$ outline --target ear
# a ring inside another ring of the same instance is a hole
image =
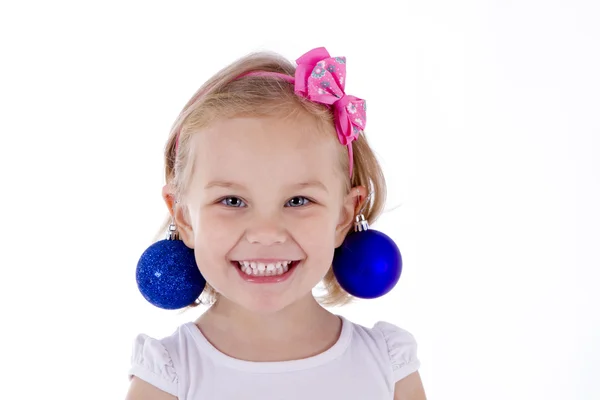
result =
[[[162,190],[162,196],[169,210],[170,215],[173,219],[179,233],[180,238],[188,248],[194,249],[194,238],[193,229],[189,221],[189,215],[187,207],[176,201],[173,188],[171,184],[166,184]]]
[[[366,199],[367,193],[367,189],[363,186],[357,186],[352,188],[345,198],[340,215],[340,218],[336,227],[335,240],[335,248],[341,246],[348,232],[354,225],[354,221],[355,217],[362,206],[363,201]]]

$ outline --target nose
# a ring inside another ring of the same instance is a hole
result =
[[[254,244],[259,244],[267,246],[284,243],[287,238],[287,234],[282,222],[275,217],[271,217],[267,218],[263,217],[252,218],[249,226],[246,231],[246,237],[249,243]]]

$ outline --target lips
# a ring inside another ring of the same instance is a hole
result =
[[[290,261],[276,261],[268,262],[246,261],[233,261],[232,263],[236,268],[243,279],[249,282],[258,283],[272,283],[284,281],[292,274],[296,267],[300,262],[300,260]]]
[[[255,261],[239,261],[237,262],[240,269],[244,272],[249,275],[260,276],[268,276],[281,275],[288,271],[290,265],[294,262],[286,260],[286,261],[261,262]]]

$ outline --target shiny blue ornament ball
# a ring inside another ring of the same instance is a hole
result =
[[[206,283],[199,270],[196,263],[193,249],[188,248],[182,240],[168,240],[164,239],[155,243],[145,250],[138,262],[136,272],[136,280],[139,289],[145,299],[157,307],[164,309],[179,309],[190,305],[201,295]]]
[[[338,282],[345,291],[358,298],[369,299],[380,297],[388,293],[397,283],[400,277],[402,269],[402,260],[400,252],[397,246],[391,238],[381,232],[371,229],[364,231],[354,232],[348,235],[342,245],[336,249],[333,261],[333,271]]]

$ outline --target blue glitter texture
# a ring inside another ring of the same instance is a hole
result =
[[[144,298],[156,307],[169,310],[183,308],[193,303],[201,295],[206,283],[199,270],[196,263],[193,249],[188,248],[181,240],[168,240],[164,239],[155,243],[145,250],[138,262],[136,272],[136,279],[138,287]]]
[[[398,283],[402,270],[402,260],[400,252],[393,240],[386,235],[373,229],[360,232],[354,232],[348,235],[342,245],[336,249],[333,261],[333,270],[337,280],[342,288],[350,294],[358,298],[371,299],[385,295]]]

